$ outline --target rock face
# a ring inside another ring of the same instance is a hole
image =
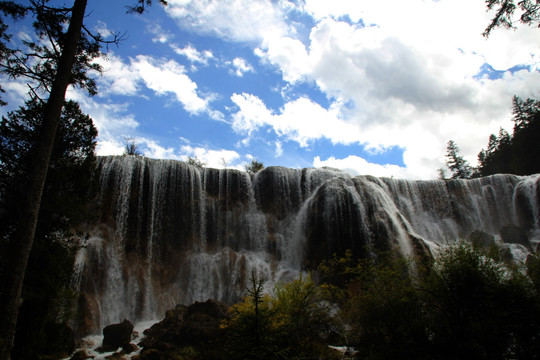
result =
[[[103,342],[102,347],[107,348],[112,348],[116,349],[130,343],[134,325],[129,321],[124,318],[123,322],[106,326],[103,330]]]
[[[502,227],[500,233],[502,241],[506,243],[520,244],[530,250],[532,250],[531,243],[530,245],[529,239],[525,230],[518,226],[509,224]]]
[[[428,253],[439,244],[457,239],[477,229],[491,236],[498,236],[501,224],[510,223],[520,226],[533,243],[540,239],[539,213],[540,191],[540,175],[525,177],[501,175],[471,180],[451,180],[413,181],[350,175],[334,169],[291,169],[270,166],[254,175],[231,169],[200,169],[178,161],[123,156],[98,158],[98,195],[95,200],[96,216],[81,229],[80,249],[75,262],[73,285],[80,295],[77,334],[97,333],[104,325],[118,322],[125,318],[135,322],[159,318],[167,310],[178,304],[187,304],[212,298],[230,304],[240,300],[252,271],[265,278],[269,284],[292,279],[302,270],[316,267],[320,260],[351,248],[355,256],[371,256],[379,251],[393,251],[406,256]]]
[[[197,358],[218,358],[211,353],[221,347],[219,345],[223,340],[223,332],[220,328],[221,322],[227,318],[227,305],[211,300],[204,302],[197,302],[188,307],[183,305],[178,305],[172,310],[166,312],[165,319],[145,331],[145,337],[139,344],[142,348],[139,358],[140,360],[161,359],[167,359],[189,353],[197,354]]]
[[[496,244],[494,236],[479,230],[475,230],[470,234],[468,238],[472,245],[476,248],[487,250],[489,249]]]

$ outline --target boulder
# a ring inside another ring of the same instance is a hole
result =
[[[532,252],[532,248],[527,235],[525,231],[521,227],[509,224],[502,227],[500,231],[501,238],[503,242],[508,243],[519,244],[524,246]]]
[[[122,345],[122,353],[125,354],[131,354],[131,353],[136,351],[139,350],[139,347],[136,345],[132,343],[130,343]]]
[[[215,358],[209,354],[218,349],[216,345],[223,341],[223,332],[220,326],[221,322],[228,317],[228,305],[211,300],[204,302],[197,302],[190,306],[178,305],[173,309],[167,311],[163,320],[143,332],[146,336],[139,344],[142,348],[139,359],[144,360],[174,358],[179,354],[196,353],[202,358]]]
[[[93,359],[94,357],[94,356],[89,355],[86,350],[80,350],[76,352],[75,352],[70,359],[71,360],[80,360]]]
[[[113,347],[117,348],[130,343],[134,325],[128,320],[124,319],[124,321],[120,323],[108,325],[103,330],[103,342],[102,347]]]
[[[472,244],[474,248],[479,249],[484,249],[488,250],[495,245],[495,237],[485,232],[478,230],[476,230],[470,233],[468,238],[469,240]]]

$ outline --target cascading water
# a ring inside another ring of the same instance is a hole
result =
[[[497,236],[502,225],[510,222],[526,230],[534,246],[540,240],[539,219],[540,176],[523,177],[502,175],[473,180],[431,181],[412,181],[374,178],[370,176],[352,177],[335,169],[289,169],[273,166],[253,175],[234,170],[201,169],[176,161],[124,156],[98,158],[99,195],[96,201],[96,219],[88,222],[76,259],[73,282],[80,295],[78,332],[83,334],[100,332],[102,327],[125,318],[135,322],[159,317],[177,304],[214,299],[231,303],[240,299],[253,271],[273,283],[290,279],[303,269],[316,266],[323,258],[351,249],[357,256],[369,256],[379,250],[396,250],[407,256],[426,251],[442,242],[466,236],[475,229]]]

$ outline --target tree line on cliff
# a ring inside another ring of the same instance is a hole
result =
[[[491,133],[486,150],[482,149],[478,155],[478,167],[473,167],[461,156],[459,148],[452,139],[447,143],[446,165],[451,170],[451,179],[463,179],[479,177],[502,173],[521,175],[527,175],[540,173],[540,129],[540,101],[531,98],[524,100],[514,95],[512,102],[513,103],[512,118],[514,125],[512,135],[502,128],[497,135]],[[441,177],[444,178],[444,171],[441,170]]]

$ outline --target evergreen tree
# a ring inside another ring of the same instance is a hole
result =
[[[450,140],[447,145],[446,163],[452,174],[451,179],[467,179],[471,178],[473,174],[473,170],[467,161],[463,157],[459,155],[460,150],[453,140]]]
[[[39,40],[33,43],[23,42],[25,49],[8,49],[5,40],[11,35],[6,32],[4,20],[0,21],[0,43],[0,70],[12,77],[22,77],[28,80],[34,95],[48,95],[38,139],[32,151],[30,171],[24,181],[27,190],[19,200],[22,210],[14,230],[10,237],[11,244],[10,253],[4,256],[8,258],[9,276],[0,279],[3,284],[0,294],[0,306],[3,310],[0,316],[0,358],[9,360],[13,342],[24,276],[35,233],[42,195],[67,88],[70,85],[78,85],[88,90],[91,94],[95,92],[95,83],[88,75],[88,69],[100,69],[91,60],[100,54],[101,38],[88,33],[83,26],[87,0],[74,0],[72,7],[54,7],[48,5],[48,0],[29,0],[23,4],[16,4],[12,1],[1,1],[0,8],[2,14],[14,17],[31,13],[35,18],[33,25]],[[137,6],[133,7],[132,11],[141,13],[152,0],[137,0]],[[46,41],[44,46],[41,40]],[[166,4],[165,0],[159,2]]]
[[[481,176],[485,176],[500,173],[508,173],[520,175],[527,175],[540,172],[540,142],[538,142],[540,135],[540,101],[532,99],[523,100],[516,96],[513,97],[513,119],[514,123],[513,134],[511,135],[505,130],[501,128],[498,135],[490,135],[487,149],[482,149],[478,156],[478,172]]]
[[[87,206],[87,201],[91,195],[91,180],[95,165],[95,150],[97,132],[90,117],[82,113],[75,101],[68,101],[63,108],[39,214],[34,243],[29,259],[22,291],[24,300],[20,311],[12,358],[17,359],[35,359],[40,355],[61,352],[68,356],[70,341],[69,330],[63,323],[68,320],[60,316],[64,310],[60,304],[67,299],[69,281],[72,273],[73,259],[73,247],[64,239],[68,237],[67,231],[81,221],[90,216]],[[42,118],[44,104],[35,99],[27,102],[25,107],[9,113],[0,123],[0,225],[1,253],[8,253],[7,248],[8,244],[5,240],[9,238],[21,210],[18,200],[26,189],[22,187],[20,179],[25,177],[28,171],[32,147],[39,135],[38,131]],[[58,337],[57,347],[50,343],[50,338]],[[0,267],[9,274],[9,268]]]
[[[488,11],[495,11],[495,15],[486,28],[483,36],[488,37],[493,29],[498,27],[509,28],[514,28],[514,17],[516,10],[520,10],[519,22],[532,26],[539,26],[540,20],[540,6],[538,0],[518,0],[516,4],[516,0],[487,0],[485,1]]]

